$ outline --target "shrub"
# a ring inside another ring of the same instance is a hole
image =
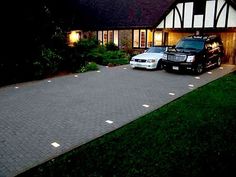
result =
[[[40,78],[48,75],[53,74],[59,70],[59,66],[63,59],[60,55],[58,55],[56,51],[52,49],[43,47],[41,51],[41,55],[38,57],[36,59],[33,63],[34,71],[35,71],[34,74],[36,77],[36,78]]]
[[[118,46],[117,46],[112,42],[110,42],[105,45],[105,46],[108,51],[114,51],[119,49]]]
[[[81,73],[89,71],[93,71],[98,70],[98,67],[96,63],[94,62],[90,62],[88,63],[84,66],[82,66],[78,72],[82,72]]]

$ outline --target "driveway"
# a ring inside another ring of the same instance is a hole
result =
[[[228,65],[223,65],[223,67],[212,70],[199,76],[169,73],[161,71],[132,70],[128,65],[110,68],[101,67],[99,72],[95,71],[74,75],[70,75],[37,81],[18,84],[0,88],[0,177],[12,177],[46,161],[90,141],[126,124],[151,111],[156,109],[173,100],[234,70],[236,66]]]

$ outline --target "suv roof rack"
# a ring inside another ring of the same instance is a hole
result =
[[[186,37],[190,38],[203,39],[207,40],[219,37],[218,35],[191,35]]]

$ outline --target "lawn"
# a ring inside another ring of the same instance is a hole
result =
[[[236,176],[236,77],[235,72],[210,83],[194,91],[187,94],[179,99],[168,104],[159,109],[144,116],[117,130],[103,136],[82,146],[17,176],[19,177],[31,176],[60,177],[64,176],[73,177],[174,177],[200,177],[204,176],[211,177],[223,177]]]

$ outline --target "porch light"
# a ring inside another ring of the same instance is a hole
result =
[[[79,33],[75,31],[72,31],[69,35],[69,39],[70,43],[75,43],[79,41]]]

